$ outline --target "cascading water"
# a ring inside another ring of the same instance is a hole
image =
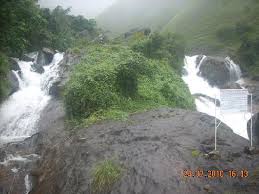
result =
[[[251,118],[251,114],[237,113],[220,114],[220,108],[216,106],[214,101],[215,97],[218,101],[220,98],[220,89],[216,87],[212,87],[206,80],[199,76],[198,77],[199,68],[206,56],[203,57],[199,64],[196,63],[198,56],[191,57],[187,56],[185,58],[185,68],[187,72],[182,78],[188,86],[192,95],[199,94],[199,97],[195,99],[196,106],[198,111],[205,113],[211,116],[215,117],[215,110],[216,112],[217,118],[230,127],[237,134],[243,137],[248,139],[247,128],[247,121]],[[226,60],[230,74],[230,78],[233,82],[233,80],[237,80],[241,81],[241,71],[238,65],[235,64],[231,59],[227,57]]]
[[[28,62],[20,61],[18,63],[20,67],[21,71],[21,78],[18,72],[14,72],[17,77],[19,81],[19,85],[20,89],[6,100],[0,107],[0,140],[1,144],[8,142],[14,141],[21,140],[32,135],[37,132],[37,121],[39,120],[41,112],[48,103],[51,97],[49,96],[48,91],[51,84],[58,76],[58,70],[59,63],[63,58],[63,53],[58,53],[54,55],[53,62],[49,65],[44,67],[45,71],[43,74],[39,74],[31,70],[32,62]]]

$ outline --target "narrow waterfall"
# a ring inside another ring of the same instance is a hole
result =
[[[212,87],[206,80],[199,76],[198,77],[199,68],[202,62],[206,57],[205,55],[198,64],[196,63],[199,56],[195,56],[191,57],[187,56],[185,58],[185,67],[187,74],[182,77],[185,82],[188,86],[192,95],[197,94],[201,95],[195,99],[196,106],[198,111],[209,115],[215,117],[215,110],[216,112],[217,118],[227,125],[237,134],[247,139],[248,139],[247,128],[247,122],[252,117],[250,113],[246,114],[242,113],[236,113],[220,114],[220,108],[216,106],[214,100],[210,99],[215,99],[220,100],[220,89],[216,87]],[[241,72],[239,66],[234,63],[230,58],[226,58],[230,72],[230,76],[231,80],[237,80],[241,81]]]
[[[44,67],[45,72],[41,74],[34,72],[31,68],[32,62],[28,62],[20,61],[18,63],[22,73],[14,72],[17,77],[19,81],[19,90],[11,96],[1,105],[0,110],[0,142],[1,144],[13,141],[17,141],[22,140],[27,137],[29,137],[37,132],[37,121],[39,120],[41,112],[48,103],[51,97],[48,93],[49,86],[58,78],[59,63],[63,58],[63,53],[58,53],[54,55],[52,63]]]

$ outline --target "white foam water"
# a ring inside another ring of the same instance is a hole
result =
[[[215,107],[215,103],[212,101],[204,97],[200,97],[195,99],[196,106],[198,111],[209,115],[215,117],[215,110],[216,112],[217,118],[230,127],[233,131],[235,133],[247,139],[248,139],[247,128],[247,123],[251,116],[250,112],[246,114],[242,113],[226,113],[222,114],[219,107]],[[202,77],[198,76],[199,68],[202,62],[206,57],[205,55],[200,62],[200,64],[196,64],[197,58],[199,56],[195,56],[191,57],[187,56],[185,58],[185,68],[187,72],[182,78],[188,86],[190,90],[191,94],[201,94],[209,97],[215,99],[220,99],[220,88],[210,86],[208,82],[204,79]],[[230,73],[231,79],[239,80],[237,82],[242,82],[241,78],[241,72],[239,66],[234,63],[230,58],[225,58],[229,66]]]
[[[37,121],[39,120],[41,112],[48,103],[51,97],[48,93],[49,84],[51,84],[51,80],[55,80],[58,75],[58,69],[59,63],[63,58],[63,53],[56,53],[52,62],[49,66],[44,67],[45,71],[43,74],[39,74],[31,70],[32,62],[28,62],[20,61],[18,63],[21,70],[21,78],[18,72],[15,72],[19,82],[20,89],[11,96],[1,105],[0,110],[0,140],[1,144],[13,141],[18,141],[22,140],[27,137],[29,137],[37,132]]]

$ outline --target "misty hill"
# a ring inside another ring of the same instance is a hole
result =
[[[185,38],[187,46],[187,54],[191,55],[196,54],[217,55],[224,56],[229,55],[237,62],[242,65],[241,67],[243,71],[249,72],[255,76],[259,74],[259,32],[259,1],[255,0],[249,0],[245,1],[241,0],[166,0],[159,1],[153,0],[121,0],[116,3],[96,19],[98,23],[104,30],[110,30],[113,36],[127,32],[135,28],[145,27],[149,27],[154,31],[159,31],[163,33],[170,32],[178,33]]]
[[[256,4],[256,0],[249,0],[245,1],[241,0],[182,0],[163,0],[159,1],[155,0],[121,0],[116,3],[97,18],[98,24],[103,28],[111,31],[113,35],[123,33],[134,28],[143,27],[149,27],[153,30],[168,32],[175,32],[184,35],[190,48],[197,48],[205,45],[209,45],[216,49],[222,46],[216,35],[219,30],[226,27],[234,27],[238,21],[244,20],[244,23],[253,23],[253,20],[248,20],[247,16],[251,16],[251,9]]]
[[[153,30],[158,30],[163,28],[177,13],[177,12],[183,8],[188,0],[164,0],[160,1],[154,0],[119,0],[112,6],[103,13],[97,18],[98,24],[104,29],[111,31],[113,35],[117,35],[138,27],[149,27]]]
[[[259,22],[257,14],[254,14],[256,2],[255,0],[250,0],[246,1],[240,0],[217,0],[213,1],[209,0],[196,0],[195,3],[190,4],[178,12],[177,16],[172,18],[170,22],[163,28],[163,31],[170,32],[175,32],[184,35],[187,41],[188,47],[191,49],[204,48],[204,50],[209,48],[213,52],[221,50],[223,48],[227,48],[223,51],[230,50],[235,50],[241,43],[238,36],[239,34],[234,33],[237,23],[241,24],[247,28],[250,26],[256,27],[256,16],[257,18],[257,23]],[[253,36],[252,33],[249,35]],[[227,41],[223,40],[226,39]]]

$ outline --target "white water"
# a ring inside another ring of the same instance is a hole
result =
[[[28,194],[32,189],[32,182],[30,180],[29,175],[26,175],[24,179],[25,183],[25,194]]]
[[[247,121],[251,118],[251,114],[237,113],[232,113],[224,114],[220,113],[220,109],[217,107],[215,108],[215,103],[203,97],[200,97],[195,99],[196,106],[198,111],[205,113],[211,116],[215,117],[215,110],[216,108],[216,112],[217,118],[230,127],[233,131],[235,133],[247,139],[248,139],[247,128]],[[185,82],[188,86],[190,90],[191,94],[202,94],[210,97],[215,99],[220,99],[220,88],[210,86],[208,82],[204,79],[198,75],[200,65],[206,57],[205,55],[199,64],[196,64],[197,56],[190,57],[186,56],[185,59],[185,67],[187,74],[182,77]],[[234,62],[229,59],[231,58],[225,58],[228,62],[231,74],[231,78],[240,82],[241,82],[241,72],[239,67]]]
[[[29,137],[37,132],[37,121],[39,120],[41,112],[48,103],[51,97],[49,96],[48,91],[51,84],[58,76],[58,66],[59,62],[63,59],[63,53],[56,53],[53,60],[49,66],[44,67],[45,71],[42,75],[35,72],[31,71],[32,62],[19,61],[19,65],[21,69],[22,74],[21,78],[16,71],[15,73],[19,81],[19,85],[20,89],[6,100],[0,107],[0,144],[3,143],[22,140],[27,137]]]

